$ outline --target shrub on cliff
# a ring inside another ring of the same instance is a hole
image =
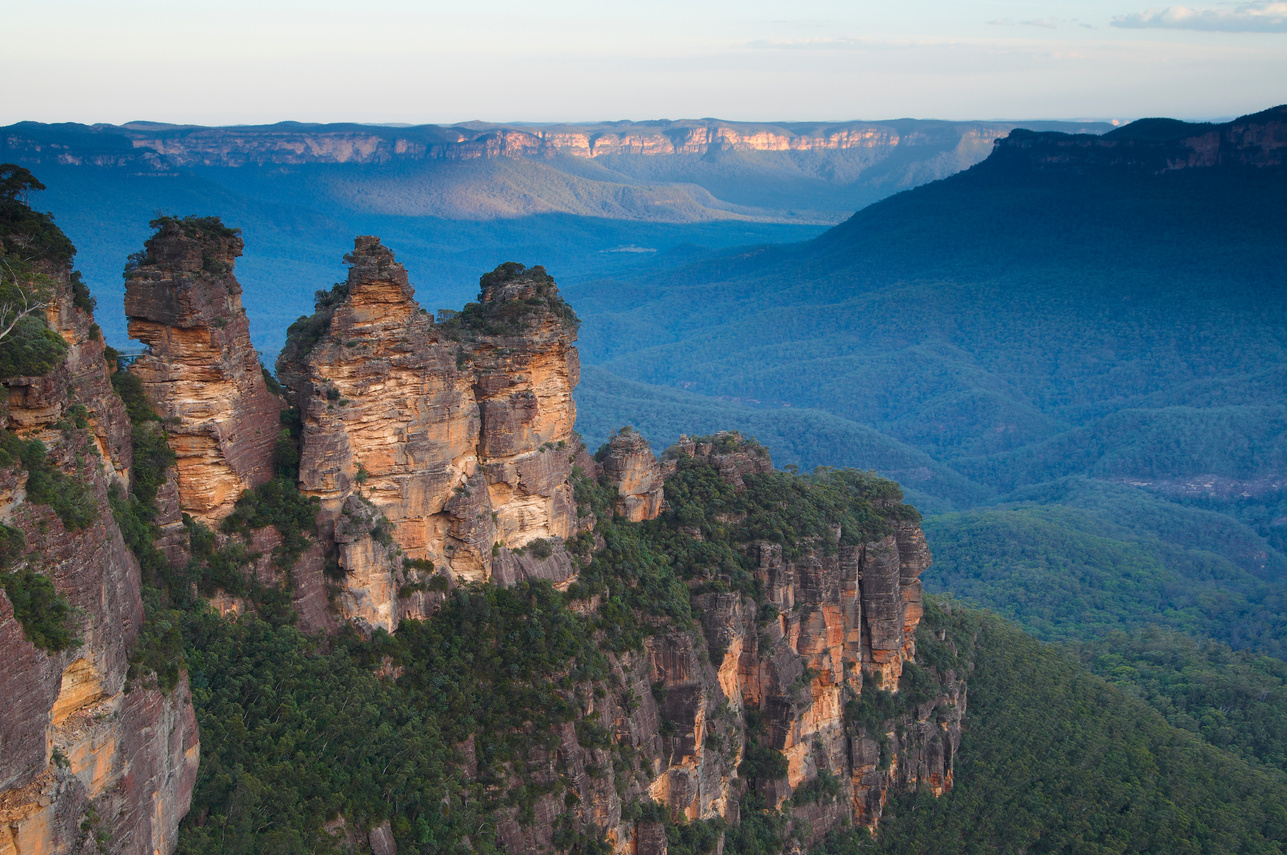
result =
[[[77,640],[71,622],[71,606],[46,576],[27,566],[11,572],[8,567],[20,557],[25,548],[25,537],[21,530],[0,523],[0,584],[12,605],[15,617],[22,626],[25,637],[34,645],[48,652],[59,652],[73,645]]]
[[[0,235],[6,246],[6,253],[31,261],[38,259],[56,268],[69,267],[76,250],[71,241],[54,223],[52,215],[35,211],[28,204],[31,191],[45,190],[44,185],[28,170],[15,164],[0,164]]]
[[[301,494],[295,482],[284,477],[278,476],[246,493],[236,502],[233,512],[223,520],[221,527],[226,532],[238,532],[248,538],[253,530],[272,525],[282,537],[282,542],[275,552],[274,558],[278,566],[288,570],[309,546],[308,536],[314,533],[319,500]]]
[[[518,262],[506,262],[480,278],[480,301],[468,303],[460,312],[445,317],[441,327],[450,335],[471,338],[479,336],[521,336],[527,332],[533,322],[551,314],[566,328],[576,330],[581,322],[576,314],[560,295],[553,278],[540,266],[528,268]]]
[[[239,237],[242,230],[224,225],[218,216],[186,216],[162,215],[150,221],[149,225],[155,231],[142,250],[129,255],[123,273],[124,279],[130,279],[139,268],[154,265],[156,260],[152,253],[152,245],[156,240],[179,235],[206,243]],[[229,272],[223,263],[208,251],[203,254],[203,270],[216,275],[223,275]]]
[[[33,502],[47,505],[55,511],[68,532],[87,528],[98,519],[97,504],[86,483],[73,475],[69,475],[50,462],[45,445],[39,439],[23,440],[8,431],[0,432],[0,466],[19,464],[26,470],[28,477],[26,488],[27,498]]]
[[[42,317],[30,315],[17,320],[8,335],[0,341],[0,380],[17,377],[43,376],[60,363],[67,352],[67,343],[49,328]]]
[[[35,646],[49,652],[60,652],[75,644],[76,637],[70,624],[71,609],[67,599],[57,592],[49,578],[31,568],[24,568],[17,571],[0,571],[0,583],[13,606],[15,616],[22,626],[25,637]]]

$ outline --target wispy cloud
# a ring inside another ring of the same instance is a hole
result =
[[[1266,1],[1207,9],[1174,6],[1159,10],[1154,9],[1116,17],[1111,22],[1113,26],[1123,28],[1162,28],[1228,32],[1287,32],[1287,2],[1272,2]]]
[[[914,46],[912,42],[897,42],[880,39],[842,38],[801,38],[797,39],[762,39],[749,42],[746,46],[755,49],[782,50],[883,50]]]
[[[987,21],[988,25],[1013,26],[1025,26],[1046,29],[1056,29],[1066,26],[1074,26],[1087,29],[1093,29],[1094,27],[1077,19],[1070,19],[1051,17],[1045,17],[1040,19],[1018,20],[1011,18],[1004,18]]]

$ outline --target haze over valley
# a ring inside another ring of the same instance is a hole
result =
[[[62,48],[41,25],[1,63],[29,70],[33,45],[62,58],[16,94],[0,137],[0,725],[0,854],[687,855],[1287,852],[1287,107],[1274,87],[1287,20],[1279,2],[1145,11],[1047,2],[1041,17],[932,1],[920,20],[818,0],[786,13],[764,4],[530,11],[507,3],[447,16],[382,0],[362,16],[239,4],[198,20],[188,8],[68,15]],[[1174,118],[975,121],[961,116],[1144,115],[1157,103]],[[562,122],[659,104],[656,114],[739,117]],[[947,115],[955,119],[808,120],[811,115]],[[73,92],[59,82],[79,62],[90,72]],[[128,51],[101,54],[128,25]]]

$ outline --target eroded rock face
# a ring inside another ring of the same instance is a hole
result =
[[[241,289],[232,269],[244,246],[240,237],[214,219],[189,219],[164,221],[127,277],[125,303],[130,336],[148,345],[148,352],[135,361],[130,370],[141,380],[150,402],[166,422],[169,439],[177,458],[177,483],[182,510],[207,523],[226,517],[243,491],[269,480],[273,474],[273,447],[278,434],[282,401],[267,390],[257,355],[250,342],[247,319],[241,304]]]
[[[575,450],[573,389],[579,377],[575,319],[542,269],[509,264],[483,278],[479,303],[441,324],[418,305],[405,271],[376,237],[359,237],[355,244],[348,281],[318,301],[318,313],[296,325],[278,363],[279,375],[290,390],[302,417],[300,488],[322,502],[324,526],[334,532],[345,577],[341,606],[346,618],[392,631],[404,615],[422,615],[417,597],[401,598],[398,592],[418,588],[428,573],[443,572],[470,580],[512,580],[536,574],[562,582],[571,576],[571,563],[553,543],[571,536],[577,520],[569,479]],[[540,561],[524,560],[511,552],[530,547],[542,555]]]
[[[824,781],[836,791],[827,797],[791,804],[794,817],[808,822],[810,846],[844,822],[876,826],[888,794],[925,787],[938,795],[950,788],[965,706],[965,687],[956,674],[935,674],[936,695],[870,732],[846,720],[846,706],[867,692],[898,690],[900,675],[915,656],[915,632],[922,615],[920,576],[931,561],[919,524],[893,517],[889,534],[872,542],[829,549],[822,543],[788,559],[778,543],[753,542],[746,546],[768,602],[765,612],[736,592],[700,594],[696,598],[710,661],[693,648],[691,634],[676,633],[654,636],[649,642],[653,686],[661,687],[660,713],[674,731],[666,740],[666,764],[648,788],[653,798],[692,819],[719,816],[736,821],[735,771],[753,742],[781,753],[787,762],[785,778],[756,782],[768,804],[778,807],[802,787],[821,788]],[[700,443],[685,438],[667,453],[672,473],[679,457],[688,456],[710,463],[730,484],[744,485],[746,476],[772,470],[764,450],[730,433]],[[746,732],[747,711],[758,711],[759,732]]]
[[[837,537],[786,553],[779,543],[755,539],[742,544],[764,596],[763,605],[738,591],[711,591],[691,597],[700,631],[664,624],[644,641],[643,651],[612,654],[613,676],[578,696],[581,720],[606,728],[612,745],[578,744],[574,725],[562,725],[557,749],[530,754],[531,783],[548,784],[556,793],[536,799],[532,821],[502,820],[497,828],[506,850],[513,853],[547,850],[568,807],[555,784],[561,780],[575,796],[575,820],[591,837],[606,837],[617,853],[666,852],[665,829],[647,817],[632,821],[623,808],[636,798],[665,805],[669,816],[738,824],[743,795],[752,787],[769,807],[785,809],[804,849],[818,844],[829,832],[848,825],[876,827],[889,795],[923,788],[938,795],[950,789],[966,703],[965,685],[957,674],[914,664],[916,630],[922,615],[919,577],[931,560],[922,535],[908,510],[893,499],[883,500],[887,533],[861,544]],[[672,478],[690,458],[709,465],[738,490],[772,469],[765,449],[728,432],[698,441],[685,439],[665,455]],[[877,703],[875,716],[854,711],[886,689],[899,693],[901,674],[916,666],[922,683],[914,697]]]
[[[719,475],[739,490],[744,486],[743,476],[770,472],[774,469],[767,449],[755,442],[746,440],[737,432],[723,431],[697,442],[686,435],[681,435],[675,446],[667,451],[663,469],[664,476],[674,474],[677,457],[685,456],[707,463],[716,469]]]
[[[75,304],[67,272],[47,271],[56,286],[46,319],[69,344],[66,359],[43,377],[7,379],[8,405],[5,427],[23,437],[42,440],[51,466],[83,485],[86,518],[66,525],[51,507],[31,501],[26,492],[28,473],[15,461],[0,471],[0,520],[23,535],[26,550],[12,561],[9,570],[33,569],[46,576],[72,609],[76,642],[60,652],[39,648],[29,640],[6,594],[0,590],[0,699],[0,854],[76,852],[101,832],[108,852],[147,855],[174,851],[179,820],[187,813],[199,758],[196,722],[185,679],[171,693],[143,685],[125,693],[129,648],[139,631],[143,615],[138,564],[126,546],[107,502],[108,486],[127,481],[131,466],[130,430],[123,404],[112,390],[100,338],[91,333],[93,317]]]
[[[661,513],[663,502],[663,475],[661,466],[646,440],[634,431],[615,434],[601,453],[600,468],[619,493],[615,513],[632,522],[654,519]]]

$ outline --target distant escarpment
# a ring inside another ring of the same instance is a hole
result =
[[[120,126],[44,125],[26,122],[8,127],[0,142],[8,156],[45,164],[127,167],[155,171],[170,168],[322,164],[373,164],[431,160],[463,161],[501,157],[526,158],[640,156],[708,156],[724,152],[800,153],[854,150],[882,153],[903,148],[941,150],[986,148],[987,143],[1015,127],[1015,123],[922,121],[753,123],[698,119],[692,120],[534,125],[517,126],[483,123],[397,127],[350,124],[309,124],[286,122],[266,126],[208,127],[137,123]],[[1109,127],[1102,124],[1037,122],[1028,125],[1091,132]]]
[[[177,665],[163,682],[137,667],[144,617],[141,568],[126,543],[114,512],[137,475],[138,458],[125,405],[114,389],[88,291],[71,269],[72,246],[47,217],[31,211],[11,189],[40,189],[37,181],[10,166],[0,166],[7,192],[0,199],[0,249],[4,263],[0,359],[4,396],[0,442],[0,677],[0,854],[102,851],[143,855],[173,852],[195,781],[198,756],[197,728],[186,678]]]
[[[575,266],[612,260],[597,253],[636,242],[651,250],[652,236],[618,233],[603,221],[829,224],[890,193],[953,174],[986,158],[994,141],[1019,125],[1012,122],[891,121],[750,123],[697,119],[538,125],[463,124],[398,127],[354,124],[281,123],[262,126],[209,127],[132,123],[123,126],[22,123],[0,128],[0,158],[66,175],[65,188],[73,194],[62,210],[86,209],[97,202],[75,199],[78,190],[104,181],[132,186],[138,199],[169,206],[175,192],[216,205],[249,192],[269,205],[259,210],[275,230],[287,204],[300,241],[323,245],[336,228],[400,229],[403,216],[474,221],[561,214],[593,218],[587,225],[603,245],[588,246],[563,227],[539,240],[548,259]],[[470,239],[448,231],[442,248],[449,254],[496,240],[495,247],[532,244],[490,232]],[[1105,123],[1026,123],[1030,129],[1093,133],[1112,129]],[[96,256],[111,234],[113,250],[125,236],[111,223],[93,230],[87,249]],[[255,249],[260,259],[283,257],[269,246]],[[768,232],[740,232],[736,242],[759,240],[748,235]],[[555,249],[571,239],[576,248]]]
[[[1023,168],[1093,170],[1105,168],[1123,168],[1155,174],[1184,169],[1223,167],[1268,168],[1287,165],[1287,104],[1221,124],[1191,123],[1169,119],[1143,119],[1101,135],[1036,132],[1018,129],[994,143],[993,165]]]

